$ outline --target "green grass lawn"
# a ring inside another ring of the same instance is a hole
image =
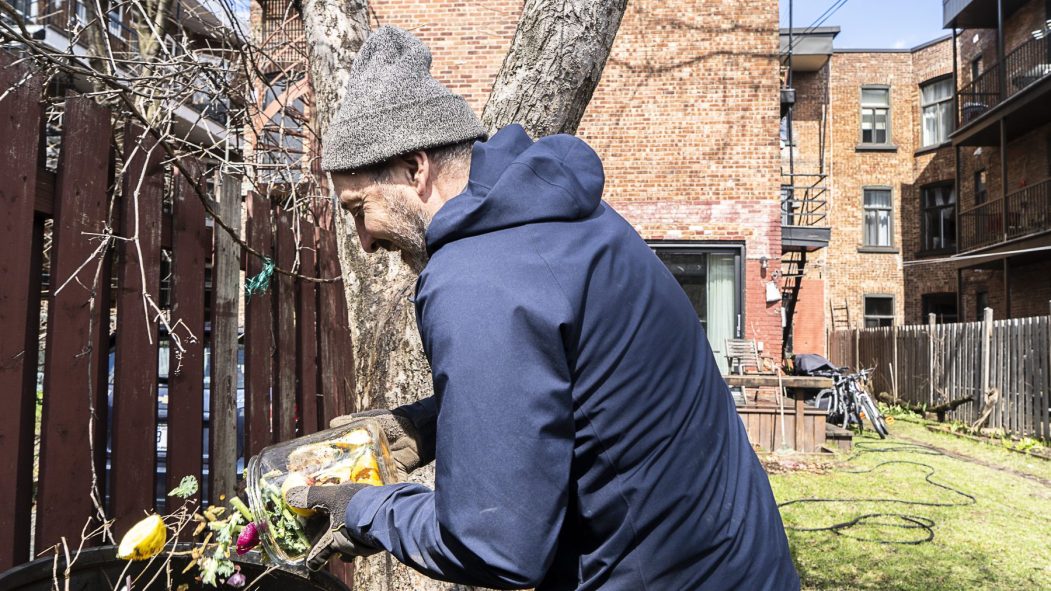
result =
[[[899,420],[891,426],[892,437],[882,442],[868,431],[855,439],[855,453],[830,468],[770,474],[771,485],[779,503],[805,498],[851,499],[880,498],[886,501],[805,502],[782,506],[781,511],[797,568],[806,589],[954,591],[965,590],[1051,590],[1051,462],[926,430],[921,423]],[[892,516],[874,517],[838,531],[801,531],[797,528],[817,528],[847,522],[866,514],[901,514],[914,521]],[[977,461],[941,455],[928,448],[916,446],[904,438],[973,458]],[[918,501],[942,506],[912,505],[892,501]],[[915,544],[887,543],[925,540],[933,532],[933,540]],[[929,531],[915,524],[932,521]],[[936,485],[958,488],[959,493]]]

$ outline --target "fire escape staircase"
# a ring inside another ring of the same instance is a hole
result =
[[[783,333],[783,354],[787,356],[793,351],[792,336],[795,313],[809,254],[828,246],[831,231],[828,215],[828,190],[824,159],[825,133],[824,109],[819,129],[816,161],[797,160],[796,153],[799,148],[793,138],[792,112],[796,101],[795,90],[790,87],[791,75],[782,68],[781,79],[782,117],[786,118],[782,133],[781,198],[782,257],[780,266],[782,307],[784,312]]]

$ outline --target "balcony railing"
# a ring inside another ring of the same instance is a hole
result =
[[[987,70],[961,89],[958,96],[959,111],[958,116],[958,127],[962,127],[973,121],[1001,102],[1000,96],[998,69],[994,68]]]
[[[784,186],[781,192],[781,205],[782,225],[791,226],[828,227],[827,204],[827,188],[822,185],[796,187]]]
[[[1003,206],[1001,198],[983,203],[960,214],[960,231],[961,251],[969,250],[997,243],[1004,240],[1003,223]]]
[[[961,235],[961,251],[967,251],[1030,235],[1051,231],[1051,178],[1024,188],[1007,195],[1005,203],[1003,198],[992,200],[960,213]]]
[[[959,110],[958,115],[958,122],[961,127],[973,121],[1003,101],[1018,93],[1051,74],[1051,30],[1046,28],[1035,33],[1033,38],[1018,47],[1007,55],[1003,65],[1006,78],[1005,92],[1001,93],[1000,77],[1000,64],[996,63],[974,80],[960,89],[958,97]]]
[[[1051,230],[1051,178],[1009,194],[1007,198],[1007,224],[1006,233],[1008,239],[1017,238],[1044,231]]]

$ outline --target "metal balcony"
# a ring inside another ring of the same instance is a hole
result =
[[[943,0],[943,28],[996,28],[998,23],[997,12],[997,0]],[[1005,17],[1011,14],[1027,2],[1025,0],[1003,0]]]
[[[1034,37],[1010,52],[1001,63],[994,64],[978,77],[960,89],[958,95],[957,130],[954,140],[967,136],[981,135],[966,143],[974,145],[992,145],[999,142],[994,139],[995,131],[990,129],[983,133],[981,129],[989,126],[1011,111],[1009,135],[1013,135],[1012,130],[1030,130],[1050,120],[1051,114],[1044,104],[1047,95],[1051,95],[1051,30],[1045,29],[1034,33]],[[1005,84],[1001,84],[1001,71],[1005,72]]]
[[[1005,199],[1000,198],[983,203],[960,213],[960,251],[962,252],[995,246],[1008,241],[1020,239],[1051,232],[1051,177],[1041,182],[1008,194]]]
[[[830,239],[830,231],[828,215],[827,187],[823,185],[824,175],[819,175],[814,184],[801,186],[783,186],[781,192],[782,250],[787,251],[812,251],[827,247]]]

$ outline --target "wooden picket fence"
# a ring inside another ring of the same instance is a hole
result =
[[[988,420],[988,426],[1020,435],[1051,439],[1051,316],[1010,319],[994,321],[989,309],[983,322],[936,324],[834,331],[829,338],[830,359],[834,364],[856,368],[874,368],[873,387],[876,392],[887,392],[905,402],[931,406],[972,396],[976,402],[962,405],[950,413],[950,417],[970,423],[979,417],[992,388],[999,390],[1000,398]]]
[[[42,81],[0,54],[0,89],[18,88],[0,101],[0,281],[0,472],[0,572],[65,539],[76,545],[86,524],[99,517],[90,493],[94,476],[107,517],[115,517],[118,536],[147,509],[166,510],[155,502],[156,490],[169,490],[185,475],[206,476],[211,498],[236,490],[238,446],[246,459],[270,443],[318,430],[333,416],[352,411],[353,367],[343,283],[306,281],[275,273],[268,289],[247,299],[242,319],[243,278],[258,275],[264,261],[249,254],[226,232],[210,222],[204,204],[185,175],[167,169],[154,137],[130,124],[124,128],[125,161],[121,197],[114,197],[111,113],[88,98],[66,94],[60,155],[55,173],[44,167]],[[247,212],[245,242],[287,270],[299,256],[298,273],[308,277],[339,277],[331,206],[320,198],[309,213],[297,216],[272,205],[266,195],[242,194],[240,177],[217,172],[210,203],[231,228],[240,228],[243,211]],[[141,294],[161,302],[162,283],[171,290],[164,312],[179,322],[185,354],[169,343],[166,426],[166,482],[157,482],[159,323]],[[138,236],[138,241],[115,240],[116,258],[96,251],[109,223],[118,237]],[[243,344],[243,436],[238,436],[239,347]],[[50,268],[42,266],[46,223],[51,223]],[[204,441],[205,392],[209,393],[208,441]],[[184,161],[185,169],[198,176],[202,167]],[[170,212],[161,207],[165,192],[170,191]],[[211,375],[205,376],[205,355],[211,353]]]

